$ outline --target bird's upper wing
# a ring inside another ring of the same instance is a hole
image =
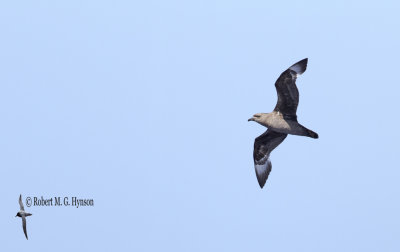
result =
[[[22,218],[22,224],[24,233],[26,237],[27,240],[28,238],[26,227],[26,220],[25,216],[20,217]]]
[[[280,111],[284,116],[294,120],[296,120],[296,114],[297,108],[299,101],[299,93],[296,84],[296,80],[298,75],[300,75],[306,71],[308,59],[306,58],[296,63],[283,72],[277,80],[275,84],[278,96],[278,100],[274,111]]]
[[[20,210],[23,211],[24,211],[24,208],[22,200],[22,195],[20,194],[19,200]]]
[[[272,165],[269,158],[270,153],[281,143],[282,143],[287,136],[287,134],[281,133],[269,129],[261,135],[255,139],[254,146],[253,156],[255,168],[256,173],[259,184],[261,188],[265,185],[267,179],[272,168]]]

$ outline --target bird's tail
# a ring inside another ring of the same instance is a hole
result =
[[[318,139],[319,137],[317,133],[311,130],[307,129],[308,136],[315,139]]]
[[[307,128],[300,124],[298,125],[302,128],[301,132],[302,133],[298,135],[310,137],[315,139],[319,138],[318,134],[315,132]]]

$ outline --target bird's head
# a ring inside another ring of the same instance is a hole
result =
[[[264,115],[261,113],[256,113],[258,114],[254,114],[252,118],[248,119],[248,121],[252,121],[259,122],[260,118]]]
[[[19,212],[18,212],[15,217],[17,217],[21,214]]]

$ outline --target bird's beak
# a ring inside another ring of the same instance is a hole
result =
[[[254,120],[253,116],[252,118],[248,119],[248,121],[254,121]]]

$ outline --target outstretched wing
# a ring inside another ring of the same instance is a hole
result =
[[[254,146],[253,156],[256,174],[260,187],[263,188],[270,173],[272,168],[272,165],[269,158],[270,153],[287,137],[287,134],[281,133],[269,129],[261,135],[255,139]]]
[[[296,113],[299,101],[299,93],[296,84],[296,80],[298,75],[300,75],[306,71],[308,59],[306,58],[301,60],[290,67],[280,75],[275,84],[278,96],[278,100],[274,111],[279,111],[285,116],[295,120],[296,118]]]
[[[26,217],[24,216],[20,217],[22,218],[22,224],[24,233],[26,237],[26,239],[28,239],[26,227]]]
[[[22,200],[22,195],[20,194],[19,200],[20,210],[23,211],[24,211],[24,208]]]

